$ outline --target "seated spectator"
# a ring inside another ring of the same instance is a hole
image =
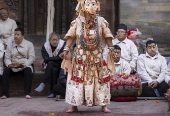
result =
[[[52,33],[51,33],[49,37],[49,41],[47,41],[44,45],[41,50],[42,56],[44,60],[45,65],[46,63],[46,68],[45,73],[44,73],[42,82],[35,90],[35,91],[40,92],[44,90],[45,84],[46,83],[48,82],[51,86],[50,89],[51,93],[48,97],[48,98],[52,98],[56,96],[52,93],[52,90],[55,84],[57,84],[57,79],[58,79],[61,68],[60,69],[62,60],[60,57],[60,55],[63,51],[65,45],[65,41],[60,39],[58,35],[54,32]]]
[[[131,69],[131,73],[135,73],[136,71],[135,72],[137,58],[138,56],[138,52],[135,44],[131,40],[127,39],[127,26],[124,24],[120,24],[118,28],[117,35],[116,37],[118,38],[112,40],[114,46],[115,45],[119,45],[121,49],[121,58],[125,60],[129,63],[130,63]]]
[[[54,86],[53,91],[53,93],[56,95],[59,95],[61,97],[59,98],[64,98],[65,97],[66,87],[67,78],[67,74],[65,74],[64,69],[61,69],[60,72],[58,81],[60,81]],[[56,101],[59,99],[58,96],[56,96]]]
[[[0,80],[1,80],[4,68],[3,66],[3,62],[4,50],[4,46],[1,42],[0,45]]]
[[[169,86],[170,88],[170,64],[169,62],[167,69],[165,77],[165,81]]]
[[[164,80],[167,67],[166,61],[165,58],[156,52],[157,50],[157,45],[154,40],[150,40],[146,42],[146,52],[145,54],[141,54],[138,58],[137,63],[137,72],[139,75],[142,81],[142,92],[141,96],[144,97],[156,97],[163,96],[166,91],[167,91],[168,87]]]
[[[1,17],[0,24],[0,42],[4,44],[5,45],[7,45],[9,41],[13,41],[14,37],[14,31],[17,27],[17,25],[15,21],[9,18],[9,14],[7,9],[3,8],[1,8],[0,11],[0,19]]]
[[[24,86],[25,94],[27,99],[31,99],[30,93],[32,84],[32,75],[33,69],[32,65],[34,60],[35,60],[35,56],[34,47],[32,43],[24,39],[24,33],[22,29],[18,28],[16,28],[14,34],[14,40],[8,43],[7,49],[5,54],[5,58],[4,60],[6,67],[4,70],[2,78],[2,95],[1,99],[7,99],[5,98],[9,97],[9,78],[14,75],[14,73],[18,72],[19,73],[23,74],[24,78]]]
[[[116,70],[116,74],[120,74],[124,73],[128,75],[130,74],[131,70],[130,64],[125,60],[120,58],[121,56],[121,49],[118,45],[114,45],[115,61],[114,59],[115,64],[114,62]]]

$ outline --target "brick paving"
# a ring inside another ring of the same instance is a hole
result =
[[[101,110],[99,106],[90,107],[82,106],[79,107],[79,112],[68,114],[64,112],[69,109],[71,105],[66,104],[64,100],[57,101],[56,102],[54,98],[50,98],[35,96],[37,97],[33,97],[33,99],[26,99],[23,97],[11,97],[7,99],[0,99],[0,116],[53,116],[102,116],[170,116],[170,112],[168,112],[168,103],[164,100],[159,100],[159,103],[156,103],[156,100],[146,100],[148,101],[142,100],[138,100],[135,102],[115,102],[111,101],[111,103],[112,104],[108,105],[108,108],[113,111],[110,113],[104,113],[99,110]]]

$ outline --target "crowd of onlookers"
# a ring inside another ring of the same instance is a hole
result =
[[[9,95],[9,78],[13,76],[15,73],[19,73],[23,75],[24,79],[25,98],[29,99],[33,98],[30,95],[32,85],[32,81],[33,77],[32,78],[33,68],[33,64],[35,60],[35,56],[34,45],[29,41],[25,39],[24,38],[24,33],[23,29],[19,28],[17,28],[17,25],[15,21],[9,18],[8,14],[8,10],[4,8],[0,8],[0,18],[1,16],[0,25],[0,71],[2,90],[2,95],[1,99],[5,99],[10,96]],[[62,60],[59,56],[63,51],[63,49],[65,45],[65,41],[61,40],[58,34],[52,32],[49,36],[49,41],[46,42],[42,47],[41,51],[43,59],[42,65],[45,70],[45,72],[43,76],[42,82],[39,87],[38,86],[35,90],[39,92],[40,92],[44,89],[45,85],[45,83],[50,83],[51,87],[50,88],[51,94],[47,97],[52,98],[50,97],[55,97],[56,94],[65,95],[66,79],[66,75],[62,69],[60,68]],[[57,78],[60,77],[59,79]]]
[[[157,43],[153,40],[148,40],[146,43],[146,54],[139,54],[137,48],[133,41],[127,38],[128,30],[126,24],[120,24],[115,38],[112,42],[114,46],[115,60],[114,59],[116,70],[116,74],[121,74],[123,73],[127,75],[131,75],[138,74],[142,82],[142,93],[140,96],[146,97],[163,96],[165,92],[166,92],[170,85],[170,64],[168,67],[165,59],[158,51]],[[2,7],[0,10],[0,19],[1,17],[0,24],[0,73],[2,85],[2,95],[1,99],[6,99],[9,95],[9,79],[13,74],[17,73],[21,73],[24,78],[24,84],[25,96],[27,99],[31,99],[30,93],[31,91],[32,81],[33,63],[35,59],[35,53],[33,44],[24,38],[24,32],[21,28],[17,28],[16,22],[8,17],[8,11]],[[56,95],[60,95],[65,96],[66,82],[67,78],[67,74],[65,74],[63,69],[61,69],[61,64],[62,60],[60,56],[65,46],[65,41],[61,39],[59,35],[54,32],[49,35],[49,41],[45,42],[45,43],[42,47],[41,52],[43,59],[42,65],[45,70],[42,80],[39,86],[35,89],[38,93],[44,90],[46,83],[48,83],[51,85],[50,90],[51,94],[47,97],[52,98],[56,97]],[[103,51],[104,51],[103,56],[106,61],[107,57],[108,50],[106,46]]]
[[[145,49],[146,53],[138,55],[138,51],[136,46],[133,41],[127,38],[127,26],[124,24],[120,24],[117,33],[116,37],[113,41],[115,52],[117,58],[115,59],[116,73],[118,74],[122,74],[122,73],[134,75],[135,74],[139,75],[139,79],[141,79],[142,83],[142,92],[141,97],[158,97],[163,96],[166,92],[170,85],[170,75],[169,71],[170,66],[167,67],[167,63],[164,57],[158,52],[158,48],[156,42],[153,40],[149,40],[146,42]],[[104,55],[108,54],[107,53],[107,49],[105,49]]]

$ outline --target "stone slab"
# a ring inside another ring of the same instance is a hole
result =
[[[164,100],[159,100],[159,103],[156,103],[155,100],[146,100],[148,101],[142,100],[138,100],[135,102],[115,102],[111,101],[111,104],[107,107],[113,112],[109,113],[105,113],[101,112],[101,108],[98,106],[91,107],[81,106],[79,108],[79,112],[77,112],[70,114],[65,113],[66,109],[67,111],[71,106],[66,103],[62,100],[63,101],[55,101],[55,98],[35,97],[33,95],[33,99],[26,99],[23,97],[18,98],[16,97],[11,97],[7,99],[2,100],[1,98],[0,103],[0,116],[51,116],[51,112],[52,113],[56,116],[169,116],[170,112],[168,112],[168,103]]]

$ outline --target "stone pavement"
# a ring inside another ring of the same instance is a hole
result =
[[[11,97],[7,99],[0,99],[0,116],[53,116],[102,116],[170,116],[170,112],[168,112],[168,103],[164,100],[160,100],[156,102],[156,100],[138,100],[134,102],[115,102],[111,101],[111,104],[107,106],[113,112],[111,113],[104,113],[99,110],[101,110],[99,106],[90,107],[82,106],[79,107],[79,112],[68,114],[64,112],[69,109],[71,105],[66,104],[64,100],[57,101],[56,102],[54,98],[50,98],[35,96],[37,97],[33,97],[33,99],[26,99],[23,97]]]

